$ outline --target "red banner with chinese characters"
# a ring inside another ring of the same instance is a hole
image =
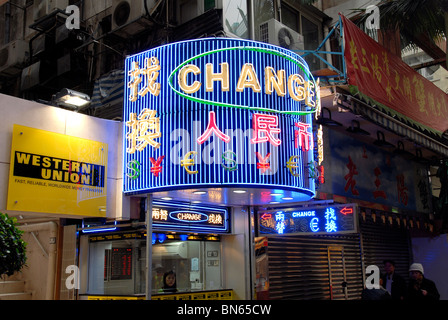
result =
[[[428,128],[442,133],[448,129],[448,96],[434,84],[419,74],[399,58],[383,47],[361,30],[355,24],[341,14],[343,24],[344,42],[344,56],[346,63],[347,76],[349,85],[356,86],[360,92],[379,103]]]

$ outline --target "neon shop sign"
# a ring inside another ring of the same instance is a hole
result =
[[[314,137],[312,115],[320,110],[319,85],[314,80],[304,60],[294,53],[282,48],[263,43],[225,38],[213,38],[175,43],[153,49],[127,58],[124,116],[125,125],[124,162],[124,192],[133,193],[190,187],[208,186],[218,184],[222,187],[240,185],[273,187],[294,190],[300,195],[297,200],[307,200],[315,195],[315,177],[311,172],[309,164],[314,164],[314,149],[318,141]]]
[[[227,208],[211,207],[201,205],[195,206],[191,206],[184,204],[177,204],[174,206],[164,202],[154,201],[154,204],[152,212],[153,228],[156,230],[164,230],[206,232],[222,233],[229,231],[229,218]]]
[[[282,210],[277,210],[263,211],[258,213],[258,222],[259,234],[325,234],[357,233],[357,208],[356,204],[344,204],[325,207],[307,208],[295,209],[291,208]]]

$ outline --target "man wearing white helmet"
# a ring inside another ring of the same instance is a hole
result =
[[[408,288],[408,294],[407,298],[410,300],[440,300],[440,295],[434,282],[424,277],[424,270],[422,264],[418,263],[413,263],[410,267],[409,271],[411,277]]]

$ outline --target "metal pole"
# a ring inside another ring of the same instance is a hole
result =
[[[146,292],[146,300],[151,300],[152,280],[152,194],[147,194],[146,205],[146,218],[145,216],[146,224]]]

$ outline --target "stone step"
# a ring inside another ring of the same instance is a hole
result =
[[[0,300],[30,300],[32,299],[32,295],[31,293],[19,292],[17,293],[6,293],[0,294]]]
[[[7,281],[0,280],[0,294],[4,294],[20,292],[24,292],[25,282],[23,281],[17,281],[5,280]]]

